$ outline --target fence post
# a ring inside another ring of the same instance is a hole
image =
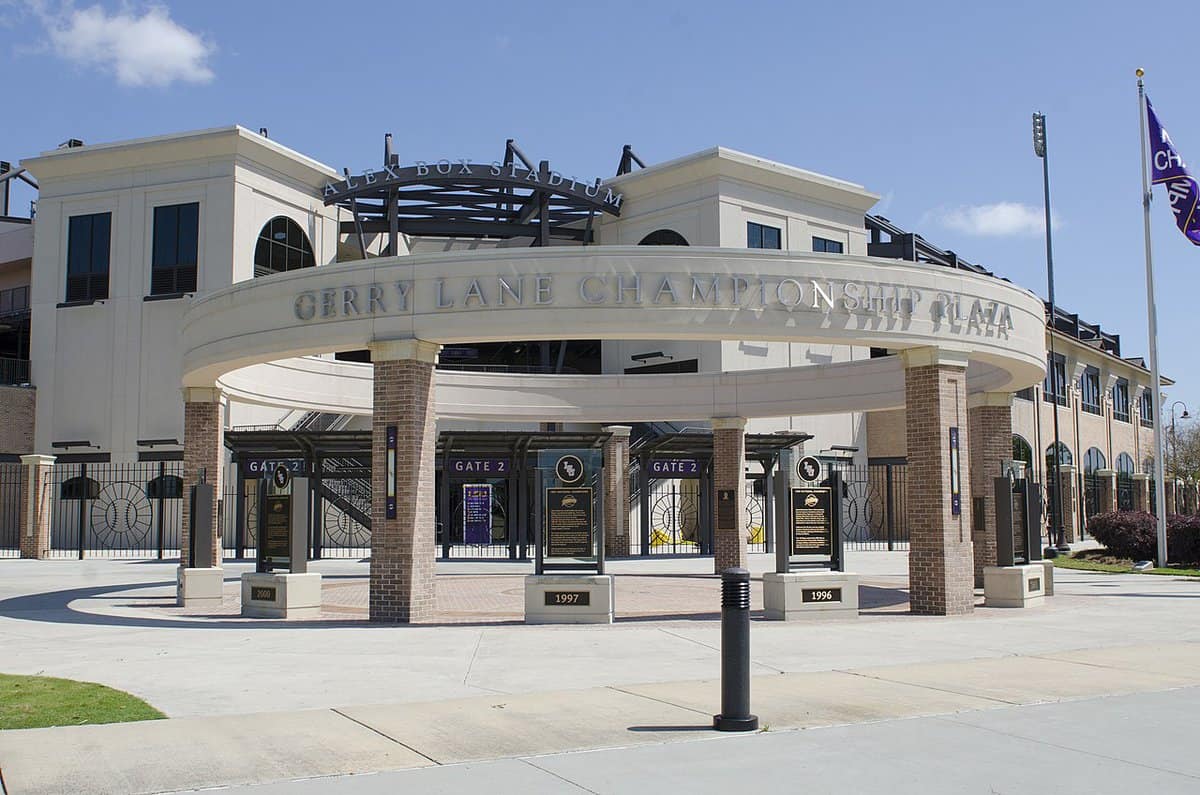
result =
[[[48,455],[23,455],[20,460],[23,466],[24,484],[23,502],[19,528],[19,553],[21,558],[42,559],[49,557],[51,542],[51,510],[52,500],[51,479],[56,456]]]
[[[894,551],[894,507],[893,464],[885,464],[886,519],[887,550]]]
[[[84,549],[86,545],[86,505],[91,494],[90,488],[88,484],[87,473],[87,463],[80,463],[80,476],[84,489],[78,502],[77,520],[78,524],[77,538],[78,548],[78,559],[84,559]]]

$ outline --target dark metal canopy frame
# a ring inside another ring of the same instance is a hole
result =
[[[502,159],[488,163],[444,159],[401,167],[399,156],[392,151],[392,135],[385,135],[383,168],[352,174],[345,168],[343,180],[327,184],[322,196],[326,205],[336,205],[350,212],[353,220],[341,223],[340,231],[357,237],[361,257],[367,257],[366,234],[387,234],[387,254],[397,253],[399,234],[427,236],[507,239],[532,238],[531,246],[548,246],[553,238],[585,244],[593,243],[593,225],[597,212],[620,216],[622,194],[603,184],[599,177],[589,182],[551,168],[548,159],[533,163],[510,138],[506,142]],[[627,173],[639,160],[628,145],[624,147],[617,174]]]

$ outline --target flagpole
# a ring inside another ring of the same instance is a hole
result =
[[[1149,352],[1151,368],[1154,441],[1155,453],[1154,457],[1157,525],[1157,565],[1164,568],[1167,563],[1167,546],[1165,490],[1162,429],[1161,382],[1159,368],[1155,282],[1153,273],[1150,210],[1152,195],[1151,187],[1148,177],[1148,130],[1146,112],[1146,103],[1143,80],[1144,70],[1139,67],[1136,71],[1138,92],[1140,126],[1142,186],[1142,201],[1144,213],[1144,234],[1149,345]]]

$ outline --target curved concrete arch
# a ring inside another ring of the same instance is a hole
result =
[[[436,372],[436,415],[441,418],[501,421],[597,422],[703,420],[716,416],[775,417],[896,409],[905,406],[902,358],[888,357],[816,366],[709,373],[649,375],[545,375]],[[231,398],[245,403],[358,415],[371,415],[373,374],[371,365],[310,356],[243,367],[219,378],[217,385]],[[968,368],[968,389],[973,392],[994,391],[995,385],[1008,379],[1004,370],[973,363]]]
[[[256,391],[241,368],[300,356],[364,348],[371,341],[414,338],[440,343],[520,339],[635,339],[756,340],[864,345],[890,348],[937,347],[961,352],[969,358],[971,390],[1014,391],[1044,377],[1044,309],[1036,295],[996,278],[929,265],[868,257],[707,248],[684,249],[624,246],[473,251],[374,259],[245,281],[194,300],[182,325],[184,387],[210,387],[220,382],[234,393]],[[555,376],[549,385],[534,377],[438,373],[438,383],[446,389],[468,388],[484,393],[531,387],[550,407],[622,381],[620,376],[580,377],[616,380],[572,382],[573,376]],[[783,376],[777,371],[696,375],[710,384],[662,381],[666,389],[709,389],[714,404],[726,405],[731,388],[741,404],[755,404],[754,392],[782,388],[770,379],[801,379],[793,387],[814,390],[825,373],[856,371],[854,366],[800,367],[805,375]],[[897,364],[861,366],[875,377]],[[463,399],[461,403],[492,417],[479,401]],[[851,395],[841,393],[836,408],[849,411]],[[902,377],[882,391],[902,390]]]

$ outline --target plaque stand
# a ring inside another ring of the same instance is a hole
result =
[[[985,607],[1023,608],[1043,606],[1046,588],[1044,587],[1045,567],[1039,562],[1034,564],[1010,566],[989,566],[984,568]]]
[[[307,477],[290,478],[290,493],[268,495],[266,481],[260,489],[259,530],[257,571],[243,573],[241,580],[241,613],[242,617],[297,619],[316,618],[321,613],[321,574],[307,572],[310,492]],[[272,500],[279,501],[286,496],[287,501],[279,511],[266,509]],[[285,565],[289,571],[278,572],[271,569]]]
[[[858,574],[844,571],[844,545],[839,525],[841,485],[839,473],[830,471],[827,486],[819,486],[810,481],[795,489],[789,482],[792,469],[790,450],[780,452],[779,476],[775,480],[775,528],[776,571],[763,574],[764,613],[768,620],[802,620],[857,619],[859,604]]]
[[[858,574],[829,570],[810,570],[784,573],[768,572],[763,574],[765,617],[770,620],[857,619],[859,615]]]
[[[1041,560],[1040,527],[1041,520],[1037,483],[1017,478],[1000,477],[993,480],[996,505],[997,566],[983,567],[985,607],[1018,608],[1038,607],[1044,604],[1044,597],[1052,592],[1052,562]]]
[[[319,617],[321,610],[321,575],[317,573],[268,573],[247,572],[242,575],[241,583],[242,617],[301,619]]]
[[[214,608],[221,606],[223,597],[224,570],[220,568],[189,568],[179,567],[177,571],[177,606],[191,608],[195,607]]]
[[[612,574],[605,574],[604,502],[603,495],[593,500],[593,491],[581,477],[574,486],[542,488],[544,475],[539,480],[537,492],[539,522],[535,527],[535,574],[525,576],[525,623],[530,624],[612,624],[614,619],[614,586]],[[592,516],[592,501],[598,510]]]

